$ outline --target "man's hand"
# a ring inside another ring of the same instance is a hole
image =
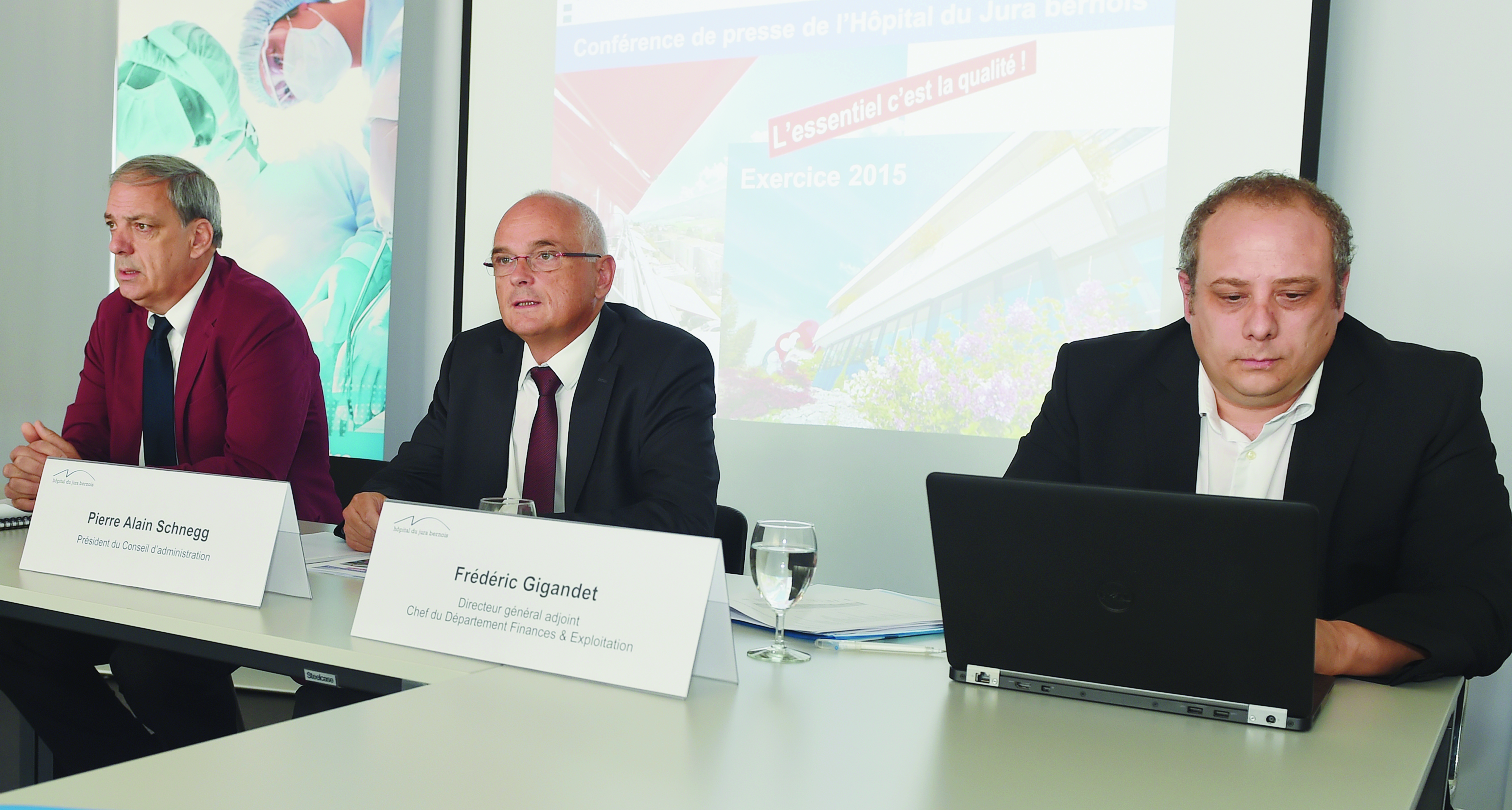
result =
[[[4,465],[3,475],[8,479],[4,490],[5,494],[16,508],[27,511],[33,511],[44,465],[48,457],[80,458],[79,454],[72,445],[39,421],[21,425],[21,431],[26,444],[16,447],[10,454],[11,463]]]
[[[349,547],[356,551],[371,552],[376,529],[386,496],[375,492],[363,492],[355,495],[343,513],[345,538]]]
[[[1316,619],[1315,624],[1315,673],[1326,675],[1373,676],[1392,674],[1409,663],[1426,658],[1425,653],[1417,648],[1378,634],[1350,622]]]

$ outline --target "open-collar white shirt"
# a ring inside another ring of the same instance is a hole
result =
[[[517,394],[509,446],[509,459],[505,497],[521,498],[523,476],[528,452],[531,430],[539,400],[539,391],[529,372],[539,366],[550,367],[562,382],[556,393],[558,435],[556,447],[557,462],[555,466],[554,503],[548,508],[540,503],[536,505],[538,514],[565,511],[565,479],[570,420],[572,405],[588,352],[600,321],[597,315],[587,328],[569,344],[544,363],[536,364],[528,345],[523,348],[517,384]]]
[[[1202,422],[1195,493],[1279,500],[1283,498],[1296,424],[1314,413],[1323,369],[1321,364],[1295,402],[1284,412],[1270,419],[1253,440],[1218,416],[1215,389],[1200,362],[1197,384],[1199,412]]]
[[[196,282],[184,296],[160,317],[166,318],[172,327],[167,336],[168,343],[172,358],[175,386],[178,375],[178,371],[188,325],[206,284],[210,267],[213,263],[213,257]],[[159,316],[148,311],[146,322],[147,330],[151,332]]]

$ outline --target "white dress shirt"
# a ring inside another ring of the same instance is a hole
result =
[[[1196,493],[1279,500],[1283,498],[1296,424],[1313,413],[1323,369],[1321,364],[1291,407],[1267,422],[1254,440],[1218,417],[1215,390],[1204,369],[1199,362],[1198,387],[1199,414],[1202,418],[1196,486]]]
[[[536,504],[538,514],[565,511],[565,476],[571,409],[588,351],[599,324],[597,315],[585,331],[541,366],[550,367],[562,382],[556,393],[558,435],[556,449],[557,460],[555,472],[554,502],[549,509],[540,504]],[[539,390],[528,372],[537,367],[527,345],[523,351],[517,385],[517,395],[509,447],[509,462],[504,497],[521,498],[523,474],[528,452],[531,430],[539,400]]]
[[[175,391],[186,331],[208,278],[210,264],[208,264],[199,278],[186,294],[161,317],[166,318],[171,326],[166,338],[171,353]],[[149,311],[146,320],[147,330],[151,332],[159,316]],[[145,466],[144,448],[139,438],[139,466]]]

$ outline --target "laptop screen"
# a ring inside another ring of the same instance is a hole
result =
[[[1317,592],[1317,510],[1309,504],[1083,486],[934,473],[926,481],[949,660],[954,670],[973,665],[1132,689],[1283,708],[1294,715],[1309,716],[1312,703],[1312,661]]]

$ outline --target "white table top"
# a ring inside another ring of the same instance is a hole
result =
[[[350,632],[362,581],[322,574],[310,575],[313,600],[267,593],[261,608],[256,608],[17,569],[27,529],[0,531],[0,601],[193,639],[421,683],[434,683],[497,666],[491,663],[404,647],[350,636]]]
[[[736,626],[740,685],[696,679],[685,701],[506,666],[7,794],[4,802],[100,808],[413,808],[417,807],[904,808],[1007,806],[1034,808],[1412,808],[1461,684],[1459,678],[1393,688],[1341,678],[1312,731],[1290,732],[952,683],[943,658],[818,650],[809,664],[779,666],[746,659],[744,650],[766,643],[771,634]]]

